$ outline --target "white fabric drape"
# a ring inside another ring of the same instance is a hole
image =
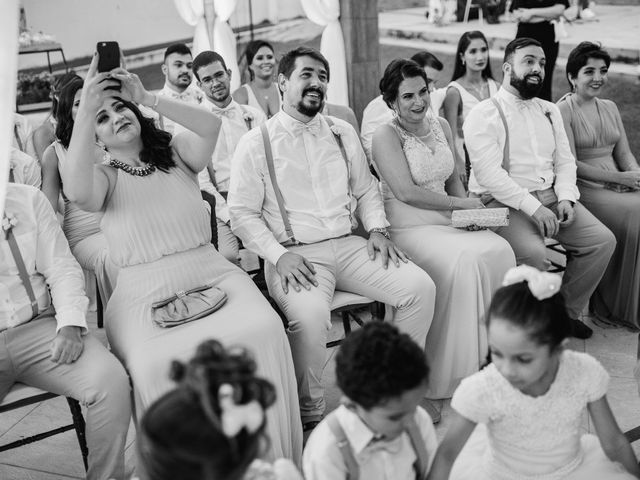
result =
[[[237,5],[237,0],[214,0],[215,18],[213,29],[213,49],[224,58],[227,68],[232,71],[231,82],[231,90],[233,91],[240,86],[241,81],[237,58],[236,47],[236,39],[232,29],[228,22],[229,19],[235,10]]]
[[[339,21],[340,11],[339,0],[301,0],[302,7],[306,15],[312,22],[325,27],[321,39],[321,51],[328,61],[330,66],[330,81],[327,95],[327,99],[336,104],[349,106],[345,47],[342,29]]]
[[[16,76],[18,53],[18,36],[19,0],[3,0],[3,14],[0,18],[0,59],[0,64],[4,66],[0,71],[0,212],[4,212],[4,204],[8,179],[9,163],[9,156],[12,140],[16,94]]]
[[[207,25],[204,10],[204,0],[174,0],[175,6],[180,16],[187,24],[195,27],[192,51],[194,57],[200,52],[211,49],[211,43],[207,29]]]

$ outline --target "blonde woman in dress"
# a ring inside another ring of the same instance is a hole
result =
[[[450,227],[452,210],[484,208],[480,200],[467,198],[454,164],[451,132],[446,120],[427,113],[430,102],[425,71],[411,60],[398,59],[389,64],[380,83],[384,101],[396,112],[394,120],[378,128],[373,138],[373,160],[381,176],[386,211],[392,238],[411,258],[433,278],[436,285],[436,302],[434,320],[426,340],[426,351],[431,366],[429,399],[449,398],[461,380],[479,369],[487,353],[486,334],[482,318],[494,292],[499,286],[506,271],[515,265],[515,257],[508,243],[491,231],[466,231]]]

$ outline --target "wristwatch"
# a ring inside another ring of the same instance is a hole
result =
[[[386,228],[373,228],[368,232],[370,236],[373,233],[379,233],[381,234],[389,240],[390,240],[390,235],[387,230]]]

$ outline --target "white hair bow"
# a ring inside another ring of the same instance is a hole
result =
[[[260,427],[264,420],[264,412],[262,407],[258,401],[253,400],[246,404],[236,404],[234,397],[234,388],[229,384],[222,384],[219,388],[218,393],[219,405],[221,409],[221,423],[222,429],[225,435],[230,438],[235,437],[244,427],[250,433],[256,432]]]
[[[531,292],[538,300],[543,300],[551,297],[557,293],[560,289],[562,279],[559,275],[546,272],[542,272],[533,267],[524,265],[510,269],[505,275],[502,286],[506,286],[521,282],[526,281]]]

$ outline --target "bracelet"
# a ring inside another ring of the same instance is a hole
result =
[[[372,228],[368,233],[370,235],[374,233],[379,233],[389,240],[391,239],[389,234],[386,228]]]

